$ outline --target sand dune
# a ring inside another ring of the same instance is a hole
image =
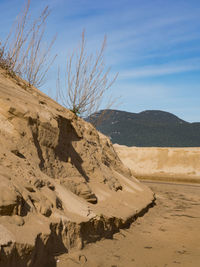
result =
[[[142,184],[133,177],[129,169],[123,165],[108,138],[97,132],[95,128],[36,89],[26,86],[25,81],[9,78],[4,71],[0,69],[0,215],[0,242],[1,250],[0,267],[44,266],[48,265],[55,266],[54,256],[61,253],[67,253],[73,249],[79,250],[87,244],[105,237],[110,237],[121,228],[129,224],[154,201],[154,194],[148,187]]]
[[[132,147],[122,146],[115,143],[114,147],[123,163],[131,170],[134,176],[141,179],[146,179],[174,181],[187,182],[200,183],[200,148],[175,148],[145,147]]]

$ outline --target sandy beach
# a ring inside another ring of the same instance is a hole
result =
[[[62,267],[67,266],[72,267],[76,266],[99,267],[122,267],[126,266],[149,267],[171,267],[175,266],[188,267],[197,267],[200,263],[200,237],[199,233],[200,217],[200,186],[192,184],[178,184],[159,182],[147,182],[143,182],[150,187],[157,195],[156,205],[147,212],[144,216],[139,218],[133,223],[129,229],[122,229],[119,233],[115,234],[113,240],[109,239],[90,244],[81,251],[62,255],[57,258],[57,267]]]

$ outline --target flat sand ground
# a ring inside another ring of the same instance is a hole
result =
[[[156,205],[147,212],[144,216],[139,218],[133,223],[129,229],[122,230],[114,236],[112,240],[103,240],[87,246],[82,251],[61,255],[57,260],[57,267],[71,267],[75,266],[100,267],[127,267],[131,266],[142,267],[170,267],[174,266],[187,267],[200,267],[200,185],[184,184],[186,185],[158,182],[150,182],[144,181],[157,195]]]

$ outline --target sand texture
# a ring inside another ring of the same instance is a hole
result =
[[[35,88],[28,88],[23,81],[17,81],[7,76],[4,71],[0,69],[0,244],[1,248],[0,267],[45,266],[55,266],[55,255],[83,248],[87,243],[94,242],[104,237],[111,238],[113,234],[123,227],[127,226],[139,215],[145,211],[154,200],[154,193],[146,186],[134,178],[128,168],[123,165],[108,138],[97,132],[93,126],[79,118],[52,100]]]
[[[80,266],[89,267],[180,267],[198,267],[200,262],[200,237],[199,233],[200,217],[200,186],[194,185],[185,185],[155,182],[151,183],[146,183],[156,194],[157,198],[155,206],[148,211],[144,216],[139,218],[133,223],[129,229],[124,229],[113,236],[113,239],[100,241],[89,245],[81,251],[63,255],[57,258],[57,267],[76,267]]]
[[[200,148],[198,147],[190,148],[186,147],[182,148],[175,148],[145,147],[129,147],[116,144],[115,143],[114,147],[123,163],[131,170],[134,176],[140,179],[146,179],[170,181],[200,183]]]

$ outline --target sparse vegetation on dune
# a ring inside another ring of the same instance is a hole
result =
[[[55,41],[55,36],[52,40],[48,46],[44,49],[43,42],[45,33],[45,29],[48,17],[50,13],[49,7],[47,6],[43,9],[40,15],[36,18],[32,20],[30,6],[31,0],[27,0],[24,7],[22,11],[17,18],[10,32],[5,40],[1,40],[0,45],[0,67],[6,70],[9,75],[16,78],[18,76],[24,79],[28,82],[29,86],[32,85],[38,87],[40,87],[44,82],[46,75],[56,56],[50,57],[50,51]]]
[[[74,50],[72,54],[68,56],[66,65],[65,82],[62,83],[66,85],[65,88],[62,87],[60,81],[60,74],[58,70],[57,86],[58,96],[62,104],[66,107],[73,111],[76,115],[87,116],[99,110],[100,106],[102,103],[104,96],[108,89],[112,86],[116,79],[118,74],[115,75],[114,78],[109,81],[108,77],[110,72],[110,68],[106,68],[104,60],[104,53],[106,45],[106,36],[105,36],[100,48],[95,55],[88,53],[86,46],[85,31],[82,31],[82,37],[81,42],[78,48]],[[112,97],[107,103],[107,108],[111,107],[115,101]]]
[[[6,70],[8,74],[18,80],[21,78],[27,81],[27,85],[30,86],[40,87],[44,84],[48,70],[52,65],[57,55],[51,56],[50,52],[56,38],[55,36],[48,45],[44,49],[43,42],[45,36],[47,20],[51,11],[47,5],[39,15],[39,16],[33,19],[30,6],[31,0],[26,0],[24,8],[17,18],[10,32],[5,40],[0,40],[0,67]],[[99,50],[95,55],[89,54],[86,48],[85,32],[83,30],[82,35],[82,39],[79,48],[75,49],[73,53],[67,58],[65,80],[61,83],[60,75],[58,71],[57,84],[57,91],[56,93],[61,104],[77,115],[87,116],[99,110],[105,94],[115,81],[118,75],[115,75],[113,79],[109,80],[110,68],[106,68],[104,60],[104,54],[106,43],[106,37],[105,37]],[[112,97],[107,103],[107,109],[116,101]],[[63,88],[62,84],[66,86]]]

